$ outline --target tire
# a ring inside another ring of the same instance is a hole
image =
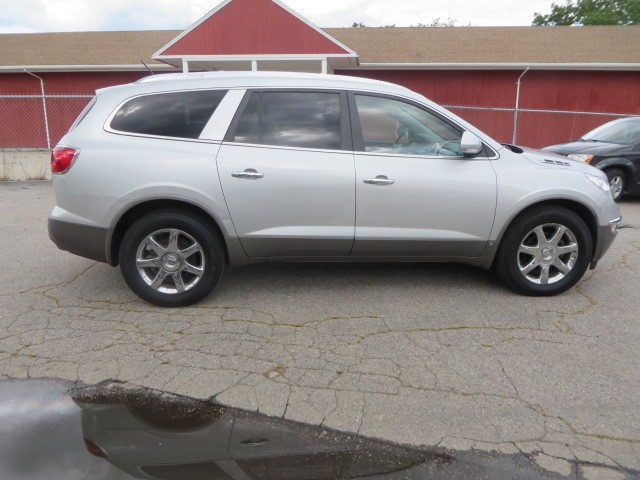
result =
[[[519,215],[513,222],[503,237],[497,257],[497,271],[501,279],[516,292],[533,296],[550,296],[564,292],[576,284],[582,277],[590,264],[593,253],[593,241],[589,230],[584,221],[575,213],[562,207],[551,206],[533,208]]]
[[[626,188],[626,175],[624,171],[620,169],[616,168],[612,168],[604,171],[607,176],[611,188],[611,192],[615,201],[618,202],[622,197]]]
[[[121,272],[125,281],[135,294],[149,303],[162,307],[180,307],[194,304],[209,295],[219,281],[225,265],[225,249],[222,238],[201,217],[181,210],[162,210],[147,214],[135,222],[126,232],[123,238],[119,254]]]

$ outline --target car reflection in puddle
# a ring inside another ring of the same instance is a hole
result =
[[[449,461],[447,457],[367,440],[297,423],[240,411],[193,400],[163,398],[138,392],[132,394],[122,391],[86,389],[75,393],[75,401],[81,409],[83,432],[87,449],[135,477],[166,480],[195,479],[233,480],[238,479],[270,480],[274,479],[311,480],[349,478],[354,479],[375,475],[384,475],[392,479],[394,474],[428,462],[435,468]]]
[[[405,447],[332,431],[326,429],[219,406],[209,402],[193,400],[146,390],[128,391],[115,386],[73,388],[51,381],[10,381],[0,383],[0,479],[31,479],[64,480],[87,479],[112,480],[139,478],[166,480],[272,480],[395,479],[514,478],[516,463],[510,460],[505,464],[483,461],[473,462],[439,453]],[[526,475],[517,478],[549,478],[540,472],[528,470]]]

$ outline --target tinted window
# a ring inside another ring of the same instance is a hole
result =
[[[335,480],[338,476],[338,472],[339,460],[333,452],[322,453],[295,455],[250,459],[237,460],[238,464],[251,480]]]
[[[367,478],[376,474],[376,476],[400,471],[425,462],[429,459],[425,453],[397,447],[377,447],[371,449],[367,448],[354,451],[345,452],[344,457],[345,467],[343,471],[344,478],[352,479]],[[430,459],[435,459],[437,455],[433,455]],[[394,478],[402,478],[399,475]]]
[[[261,142],[259,141],[260,131],[260,93],[253,93],[243,112],[236,129],[235,135],[233,141],[241,143],[252,143],[256,144]]]
[[[111,121],[111,128],[123,132],[170,137],[189,138],[194,139],[198,138],[209,119],[225,95],[227,91],[191,91],[148,95],[135,98],[125,103]]]
[[[177,464],[144,466],[140,469],[145,473],[151,477],[160,480],[175,480],[196,479],[219,480],[234,480],[234,478],[221,469],[215,462],[207,462],[205,463]]]
[[[362,131],[365,152],[373,152],[432,156],[436,155],[449,156],[460,156],[460,141],[462,132],[432,113],[405,102],[388,98],[362,95],[356,95],[355,98]]]
[[[338,93],[284,92],[263,92],[261,120],[262,120],[262,143],[269,145],[326,149],[340,149],[341,143],[340,114],[340,99]]]
[[[321,149],[341,149],[340,98],[339,93],[303,92],[263,92],[259,116],[260,120],[260,143],[267,145]],[[256,104],[250,102],[241,118],[236,138],[255,138]]]

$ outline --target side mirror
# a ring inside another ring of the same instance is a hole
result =
[[[460,152],[464,155],[462,156],[470,158],[480,154],[483,150],[483,146],[482,142],[478,137],[471,133],[466,130],[461,137],[460,146]]]

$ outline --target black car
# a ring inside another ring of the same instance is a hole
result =
[[[583,161],[604,171],[608,177],[614,199],[618,201],[624,193],[631,194],[640,194],[640,117],[630,117],[612,121],[596,128],[575,141],[546,147],[543,150],[566,156],[575,160]]]

